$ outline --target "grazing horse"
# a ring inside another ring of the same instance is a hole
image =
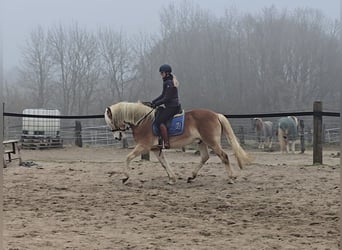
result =
[[[264,121],[260,118],[252,118],[252,125],[256,132],[258,143],[259,143],[258,148],[260,149],[264,149],[265,142],[266,144],[267,142],[269,150],[270,149],[272,149],[273,131],[273,123],[270,121]]]
[[[280,151],[283,153],[288,153],[290,149],[289,143],[290,145],[291,143],[291,150],[293,154],[295,151],[295,143],[297,139],[298,135],[298,119],[294,116],[289,116],[287,117],[283,117],[279,119],[278,124],[278,138],[280,146]]]
[[[195,109],[184,113],[184,129],[183,133],[170,137],[170,148],[179,148],[197,141],[201,157],[201,161],[192,172],[192,176],[188,178],[188,183],[196,178],[198,172],[209,158],[208,146],[218,155],[218,156],[224,164],[228,173],[228,179],[229,183],[233,183],[233,179],[236,178],[231,168],[228,156],[222,149],[220,142],[222,132],[230,142],[238,164],[242,170],[243,165],[251,162],[250,156],[243,150],[238,141],[228,120],[225,116],[206,109]],[[126,130],[128,125],[132,129],[133,135],[136,145],[132,152],[129,153],[126,158],[126,165],[123,172],[125,177],[122,180],[125,184],[129,178],[129,165],[133,158],[150,151],[153,151],[164,169],[165,169],[169,178],[169,184],[174,184],[176,181],[176,177],[165,158],[162,150],[157,146],[158,142],[158,136],[153,133],[152,125],[154,118],[154,109],[141,103],[120,102],[105,109],[105,120],[107,124],[112,130],[112,132]]]

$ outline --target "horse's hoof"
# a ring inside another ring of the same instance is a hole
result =
[[[228,182],[228,184],[234,184],[234,180],[233,179],[229,179]]]
[[[174,180],[169,180],[168,183],[169,185],[173,185],[177,182]]]
[[[127,184],[125,183],[127,182],[129,178],[127,177],[128,178],[123,178],[122,181],[123,184]]]
[[[188,183],[190,183],[196,178],[192,177],[188,177],[187,182]]]

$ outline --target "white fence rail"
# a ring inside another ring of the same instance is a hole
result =
[[[340,141],[340,128],[332,128],[328,129],[325,129],[325,143],[339,143]]]

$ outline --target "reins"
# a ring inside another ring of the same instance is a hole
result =
[[[138,121],[136,125],[138,126],[147,116],[151,114],[154,109],[153,107],[151,111],[150,111],[144,116],[140,119]]]

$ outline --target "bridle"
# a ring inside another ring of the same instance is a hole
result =
[[[124,132],[128,130],[129,130],[130,127],[125,127],[124,129],[120,128],[116,129],[111,129],[111,132],[116,132],[121,131],[119,132]]]
[[[122,137],[122,132],[124,132],[130,129],[130,126],[125,127],[124,129],[120,128],[116,129],[111,129],[111,131],[113,134],[113,136],[115,132],[119,132],[119,137],[114,136],[115,139],[119,141],[121,141]]]

